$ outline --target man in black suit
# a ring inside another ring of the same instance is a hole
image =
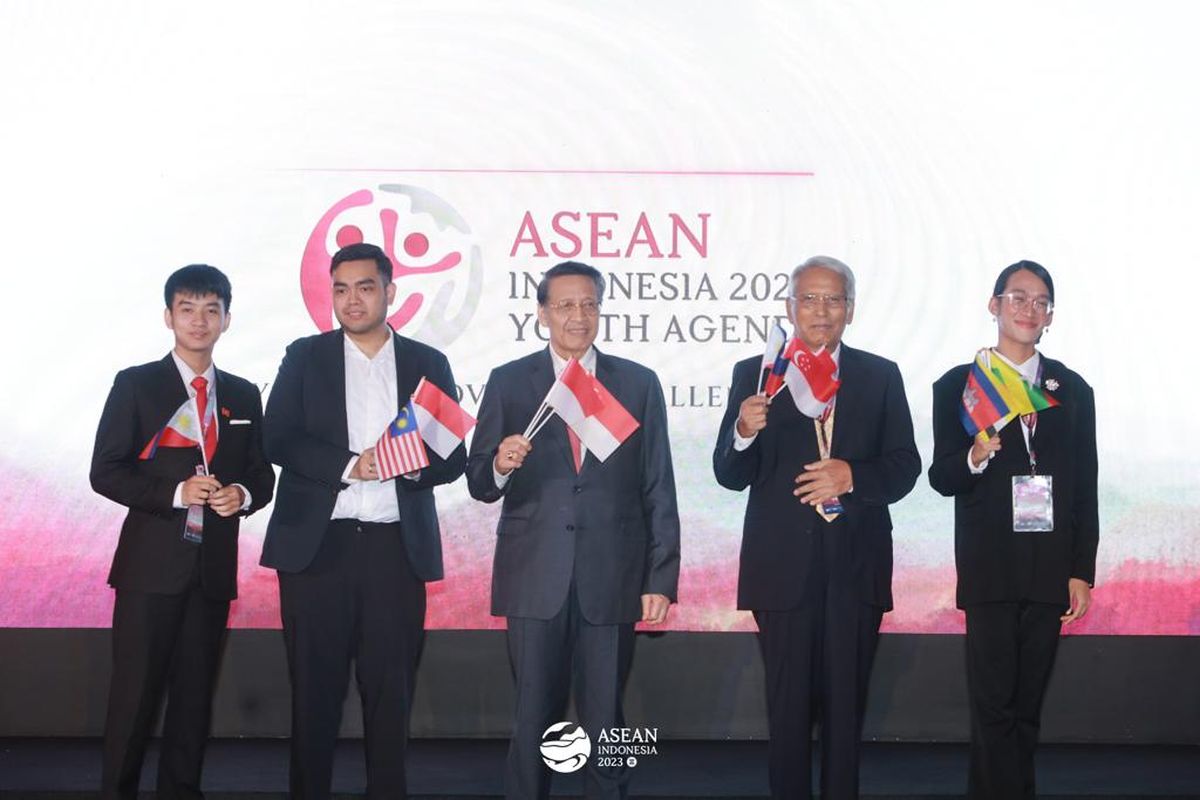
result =
[[[633,362],[600,353],[594,347],[605,280],[594,267],[567,261],[547,271],[537,290],[539,323],[549,330],[550,347],[494,369],[488,380],[466,474],[472,497],[489,503],[503,498],[493,570],[492,614],[507,616],[509,654],[517,685],[517,705],[506,769],[506,795],[510,798],[547,798],[550,775],[538,752],[544,730],[564,716],[574,666],[575,697],[583,729],[594,739],[601,729],[624,726],[620,697],[630,664],[635,622],[662,623],[676,597],[679,565],[679,523],[663,393],[655,373]],[[535,445],[522,434],[553,383],[571,358],[578,359],[641,425],[603,463],[587,450],[557,415],[546,424]],[[587,797],[625,797],[628,771],[596,766],[594,757],[588,761],[584,791]]]
[[[760,391],[762,357],[743,360],[734,367],[729,403],[721,425],[712,463],[719,484],[737,491],[750,487],[742,540],[737,607],[754,611],[766,670],[770,785],[773,798],[811,798],[811,736],[813,722],[819,720],[821,732],[821,798],[857,797],[859,744],[867,686],[882,614],[891,608],[892,541],[888,506],[910,492],[921,469],[902,379],[895,363],[842,344],[841,337],[854,312],[855,282],[851,269],[836,259],[818,255],[794,269],[787,310],[797,336],[812,352],[824,346],[837,364],[840,387],[818,420],[802,415],[786,392],[770,403]]]
[[[1054,287],[1048,270],[1033,261],[1021,261],[1000,272],[988,308],[997,321],[998,343],[988,356],[1006,361],[1030,385],[1047,391],[1060,404],[1010,422],[987,441],[971,438],[959,417],[970,364],[952,368],[933,385],[934,457],[927,475],[935,491],[955,498],[955,545],[958,607],[965,611],[968,685],[971,713],[971,744],[968,788],[970,798],[1006,800],[1035,797],[1034,755],[1040,724],[1040,711],[1062,627],[1084,616],[1090,606],[1098,539],[1097,454],[1093,390],[1078,374],[1035,350],[1053,317]],[[1014,525],[1014,482],[1036,475],[1050,478],[1052,521],[1039,526]]]
[[[213,348],[230,323],[231,284],[223,273],[208,265],[190,265],[171,274],[164,287],[165,324],[174,334],[174,348],[164,359],[119,371],[107,399],[97,431],[89,478],[95,491],[128,508],[109,577],[116,594],[113,617],[113,665],[103,747],[102,797],[136,798],[145,748],[165,685],[168,698],[157,781],[159,798],[199,798],[204,749],[209,729],[213,689],[231,600],[236,596],[238,520],[271,501],[275,475],[261,452],[261,398],[255,385],[214,367]],[[192,423],[199,419],[208,453],[166,436],[156,449],[147,447],[186,403]],[[206,464],[206,474],[197,474],[197,467]],[[193,526],[187,531],[190,506]]]
[[[441,540],[432,487],[455,480],[463,471],[466,450],[459,446],[446,461],[428,447],[429,467],[386,481],[378,481],[374,445],[424,377],[453,397],[456,391],[449,363],[440,351],[394,333],[385,320],[395,293],[391,261],[378,246],[357,243],[338,250],[331,262],[333,303],[340,330],[299,339],[289,346],[272,389],[264,421],[267,457],[283,468],[276,503],[268,526],[261,564],[278,570],[283,625],[292,689],[291,793],[298,798],[329,798],[333,756],[352,659],[363,705],[369,799],[406,797],[405,754],[415,672],[423,636],[426,604],[425,582],[443,578]]]

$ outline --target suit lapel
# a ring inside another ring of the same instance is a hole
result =
[[[316,360],[321,374],[327,376],[329,389],[332,395],[329,410],[328,424],[332,441],[342,447],[348,449],[348,430],[346,400],[345,357],[345,335],[343,330],[339,328],[334,335],[318,339],[317,356]]]
[[[836,397],[835,415],[830,445],[830,458],[836,458],[844,449],[844,443],[853,431],[852,421],[858,418],[862,393],[860,364],[857,352],[843,343],[839,358],[838,373],[840,384]],[[815,426],[813,433],[815,439]]]

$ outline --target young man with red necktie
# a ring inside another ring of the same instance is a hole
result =
[[[136,798],[145,749],[164,689],[168,697],[156,786],[159,798],[199,798],[203,752],[208,735],[213,689],[231,600],[236,596],[238,520],[270,502],[276,478],[262,451],[260,394],[252,383],[214,367],[213,348],[230,323],[231,286],[223,272],[209,265],[189,265],[170,275],[164,289],[164,322],[174,335],[174,349],[163,359],[123,370],[116,375],[98,426],[90,473],[93,490],[128,508],[108,581],[116,591],[113,619],[113,663],[103,748],[102,797]]]

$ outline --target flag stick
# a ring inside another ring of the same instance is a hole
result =
[[[531,439],[542,429],[549,420],[555,416],[556,412],[552,407],[549,413],[545,415],[539,424],[528,434],[526,438]]]
[[[542,418],[548,408],[547,402],[543,401],[531,419],[522,435],[527,438],[531,438],[531,431],[538,427],[538,423]]]

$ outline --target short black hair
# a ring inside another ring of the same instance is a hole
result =
[[[567,261],[558,264],[546,271],[537,288],[536,295],[539,306],[544,306],[548,298],[548,289],[550,280],[557,277],[576,275],[584,276],[592,279],[596,287],[597,301],[602,303],[605,286],[605,280],[601,272],[592,266],[577,261]]]
[[[345,246],[337,251],[331,260],[330,271],[331,275],[340,264],[348,261],[367,260],[374,260],[385,284],[391,283],[393,276],[393,264],[384,251],[378,246],[367,243],[358,243]]]
[[[231,285],[227,276],[217,268],[206,264],[191,264],[175,271],[168,278],[164,287],[164,301],[167,308],[172,308],[174,297],[178,294],[197,297],[213,293],[223,302],[225,312],[229,311],[231,304]]]
[[[1022,270],[1029,271],[1044,282],[1048,289],[1050,303],[1054,302],[1055,294],[1053,281],[1047,269],[1038,263],[1028,260],[1022,260],[1006,267],[998,276],[993,291],[993,296],[999,296],[1004,292],[1010,277],[1015,273]]]

